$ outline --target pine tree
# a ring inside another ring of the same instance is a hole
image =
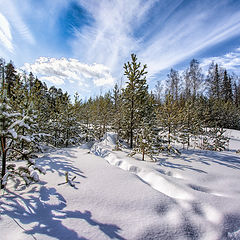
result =
[[[1,149],[2,160],[1,181],[1,190],[6,186],[7,181],[10,177],[14,179],[18,176],[24,180],[27,185],[31,183],[31,181],[38,181],[38,176],[36,170],[44,173],[43,169],[35,164],[35,163],[31,158],[30,152],[25,149],[19,149],[19,142],[23,141],[34,144],[33,140],[34,140],[31,136],[22,134],[22,129],[26,129],[29,131],[32,129],[29,123],[32,120],[26,116],[22,116],[22,114],[14,111],[10,105],[10,102],[7,95],[8,87],[5,83],[5,78],[4,65],[2,68],[2,77],[0,104],[0,127]],[[7,165],[7,160],[16,160],[19,159],[25,159],[28,163],[27,167],[18,167],[14,164]]]
[[[182,98],[182,106],[179,112],[180,123],[179,128],[179,134],[178,141],[183,144],[183,148],[186,143],[188,149],[193,141],[197,141],[198,137],[202,132],[202,122],[199,113],[200,103],[197,98],[194,102],[191,98],[186,100]]]
[[[17,74],[14,66],[12,62],[9,62],[5,67],[5,81],[7,92],[8,97],[10,98],[12,95],[12,89],[14,85],[14,83],[16,79]]]
[[[146,83],[146,74],[147,74],[146,70],[147,66],[145,64],[141,69],[141,62],[137,63],[137,58],[135,54],[131,54],[131,60],[133,61],[124,64],[124,68],[125,72],[124,75],[128,77],[127,85],[123,92],[123,107],[125,111],[124,113],[124,117],[126,136],[129,140],[130,148],[133,148],[134,144],[134,139],[136,135],[136,130],[137,130],[145,111],[146,104],[146,100],[148,96],[148,86]]]
[[[222,129],[224,128],[214,127],[212,128],[211,128],[206,131],[204,141],[203,148],[207,150],[217,151],[221,151],[225,150],[229,142],[229,138],[225,136],[225,130]]]
[[[84,140],[87,142],[94,140],[94,136],[92,124],[91,125],[92,119],[92,108],[93,100],[91,97],[84,103],[83,104],[81,108],[81,117],[82,129]]]
[[[112,123],[112,128],[117,134],[117,147],[115,148],[119,149],[120,146],[119,139],[122,135],[123,117],[123,104],[122,97],[123,97],[120,89],[118,85],[116,84],[115,84],[112,95],[113,106]]]
[[[172,143],[177,140],[179,129],[180,120],[179,116],[180,110],[178,103],[178,102],[173,100],[173,96],[169,94],[167,94],[165,98],[165,103],[159,108],[158,115],[158,126],[162,129],[162,133],[161,134],[163,138],[167,144],[167,148],[163,149],[169,152],[173,152],[177,153],[178,152],[174,147],[173,149]]]
[[[156,127],[156,105],[155,100],[153,94],[149,94],[147,102],[147,106],[145,110],[145,116],[143,117],[139,127],[138,133],[137,131],[136,136],[136,144],[131,154],[132,156],[136,153],[141,153],[142,155],[142,159],[144,162],[145,158],[145,155],[148,155],[152,160],[156,160],[154,156],[158,154],[160,152],[161,146],[161,140],[159,134],[160,129]]]

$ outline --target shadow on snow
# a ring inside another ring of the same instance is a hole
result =
[[[80,236],[76,231],[65,226],[62,220],[71,218],[78,219],[81,221],[85,221],[92,226],[97,226],[99,230],[105,234],[109,239],[124,239],[118,233],[121,229],[117,225],[105,223],[102,223],[94,219],[91,212],[87,210],[83,212],[79,211],[74,211],[64,210],[67,205],[65,198],[57,192],[55,188],[48,188],[42,185],[39,192],[39,197],[32,195],[24,197],[11,191],[0,199],[1,207],[1,215],[6,215],[10,217],[23,229],[26,234],[31,234],[35,240],[34,234],[41,234],[60,239],[86,240],[87,238]],[[34,186],[28,193],[28,194],[34,192]],[[55,200],[51,204],[51,199]],[[25,224],[28,224],[25,229]]]

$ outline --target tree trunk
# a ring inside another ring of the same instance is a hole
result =
[[[134,115],[133,111],[134,103],[132,98],[131,107],[131,113],[130,128],[130,148],[133,148],[133,116],[134,118],[133,114]]]
[[[24,146],[24,140],[22,140],[21,143],[21,149],[23,152]],[[22,132],[22,136],[24,136],[25,132],[23,127]]]
[[[55,135],[54,144],[56,148],[57,146],[57,130],[55,128]]]
[[[142,150],[142,161],[144,161],[145,151],[144,147]]]
[[[168,130],[168,140],[169,146],[171,143],[171,136],[170,138],[171,132],[171,127],[169,125]]]
[[[67,129],[66,136],[66,142],[65,146],[68,147],[69,135],[69,131]]]
[[[3,182],[3,180],[2,180],[4,176],[6,173],[6,139],[5,137],[1,137],[1,142],[2,158],[2,164],[1,179],[1,189],[5,188],[4,187]]]

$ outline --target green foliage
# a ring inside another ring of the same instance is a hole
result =
[[[130,148],[133,148],[134,144],[134,140],[136,136],[136,132],[143,118],[145,113],[145,109],[147,108],[148,92],[148,86],[146,82],[146,74],[147,74],[146,70],[147,66],[144,64],[142,68],[140,61],[138,64],[136,55],[132,53],[131,58],[131,63],[129,62],[124,64],[125,75],[127,76],[127,85],[123,92],[123,108],[124,110],[123,115],[123,119],[124,125],[123,127],[125,131],[125,137],[129,139]]]
[[[107,131],[115,131],[119,137],[116,151],[121,148],[120,138],[128,142],[132,150],[132,154],[141,153],[143,161],[146,155],[153,159],[161,152],[166,152],[172,154],[181,154],[173,145],[180,143],[183,148],[196,147],[218,151],[226,148],[228,140],[224,135],[223,128],[229,128],[240,129],[240,81],[238,76],[229,73],[213,62],[210,66],[205,80],[198,61],[193,59],[188,67],[182,74],[172,69],[168,75],[165,99],[162,93],[164,84],[159,81],[156,87],[155,95],[149,93],[146,75],[147,66],[140,63],[135,54],[131,54],[131,61],[124,64],[124,74],[126,78],[126,84],[124,88],[116,84],[113,90],[82,102],[77,93],[73,103],[70,99],[70,96],[54,86],[49,88],[31,73],[27,74],[18,74],[12,62],[6,64],[4,60],[0,58],[0,129],[1,145],[0,152],[2,159],[2,176],[5,175],[6,166],[10,166],[11,174],[20,176],[20,172],[27,174],[26,169],[17,169],[5,163],[22,159],[29,161],[34,152],[43,151],[45,146],[66,147],[90,141],[100,140]]]
[[[204,135],[205,135],[203,139],[202,149],[210,150],[215,151],[222,151],[226,149],[228,145],[229,141],[229,139],[226,135],[225,137],[225,130],[222,129],[224,128],[214,127],[212,128],[206,129]]]
[[[165,103],[159,107],[158,114],[158,126],[162,129],[161,134],[164,140],[170,145],[175,141],[177,140],[177,136],[179,125],[179,119],[180,109],[177,101],[174,101],[173,97],[171,94],[167,94],[165,99]]]

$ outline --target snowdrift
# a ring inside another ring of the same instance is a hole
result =
[[[117,137],[114,133],[107,133],[101,141],[76,148],[61,149],[41,156],[37,161],[38,165],[46,168],[46,175],[40,177],[41,181],[26,188],[21,184],[16,191],[10,184],[5,192],[1,192],[0,205],[0,240],[25,239],[49,240],[56,239],[88,239],[92,240],[119,239],[141,240],[156,239],[190,239],[209,240],[240,239],[240,193],[239,189],[240,175],[240,158],[232,146],[237,147],[240,139],[232,131],[234,143],[231,147],[230,140],[230,151],[221,152],[201,151],[196,150],[183,152],[181,156],[173,157],[161,155],[158,162],[142,162],[137,154],[134,158],[128,156],[129,151],[126,147],[119,151],[114,151]],[[73,181],[74,185],[64,184],[66,171]]]

